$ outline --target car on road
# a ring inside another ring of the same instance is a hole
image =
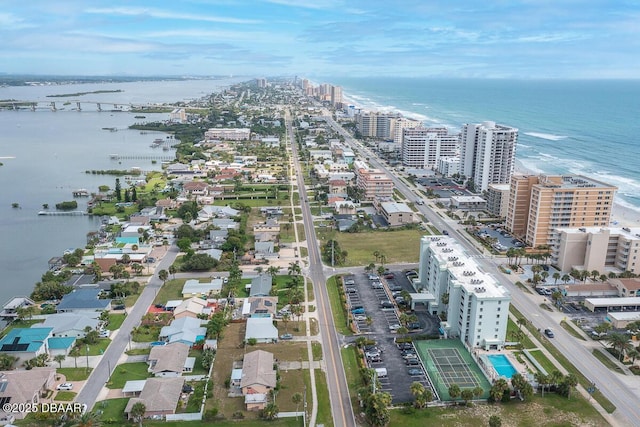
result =
[[[293,339],[293,335],[289,333],[284,334],[280,335],[280,339],[283,340],[291,340]]]
[[[56,390],[72,390],[73,388],[73,384],[71,383],[61,383],[63,384],[59,384],[56,388]]]
[[[419,376],[423,375],[423,373],[421,369],[415,368],[411,368],[409,369],[408,370],[408,374],[411,376]]]
[[[544,333],[547,337],[552,338],[554,337],[554,333],[552,329],[547,328],[547,329],[544,330]]]

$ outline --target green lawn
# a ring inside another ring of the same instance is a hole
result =
[[[86,367],[82,367],[81,364],[82,358],[79,357],[78,359],[79,364],[79,368],[60,368],[56,369],[57,374],[65,375],[66,381],[82,381],[86,380],[89,376],[93,368],[89,368],[88,373]]]
[[[349,347],[341,349],[341,353],[347,381],[351,397],[351,401],[355,409],[357,406],[357,399],[358,389],[363,385],[360,375],[360,370],[357,358],[356,348],[353,346],[349,346]]]
[[[148,378],[151,374],[147,371],[148,365],[142,361],[137,363],[128,363],[117,365],[112,374],[110,379],[107,383],[107,387],[111,389],[119,389],[124,387],[126,381],[133,380],[142,380]]]
[[[124,411],[129,400],[129,398],[118,398],[116,399],[111,399],[97,402],[94,406],[94,411],[100,415],[102,422],[106,424],[121,425],[126,425]]]
[[[192,375],[207,375],[209,370],[205,370],[202,366],[202,350],[195,350],[193,349],[189,351],[189,357],[196,357],[195,365],[194,366],[193,371],[189,374]]]
[[[623,372],[622,368],[613,361],[607,357],[602,350],[598,349],[593,349],[592,354],[605,366],[609,369],[615,372],[622,374]]]
[[[55,396],[54,399],[56,401],[73,401],[77,393],[72,391],[58,391]]]
[[[97,342],[88,346],[89,349],[88,354],[90,356],[97,356],[102,355],[111,342],[111,340],[107,338],[99,338]],[[86,352],[87,346],[83,344],[79,345],[81,356],[86,356],[87,354]]]
[[[583,341],[587,340],[579,333],[569,324],[565,321],[564,320],[560,322],[561,327],[564,329],[571,335],[575,338]]]
[[[120,314],[119,314],[111,313],[113,314],[109,314],[109,323],[106,328],[107,329],[111,331],[114,331],[120,328],[126,316],[124,313]]]
[[[316,425],[323,424],[327,427],[331,427],[334,425],[331,411],[329,394],[325,374],[319,369],[314,370],[318,403],[318,410],[317,414]]]
[[[323,353],[322,349],[322,345],[320,343],[312,342],[312,347],[313,359],[314,361],[318,361],[322,360]]]
[[[347,258],[345,266],[353,266],[366,265],[377,262],[372,252],[379,251],[385,255],[386,259],[386,263],[409,262],[417,262],[419,258],[419,253],[420,239],[427,233],[424,231],[411,229],[411,230],[377,231],[370,231],[359,233],[333,233],[334,238],[338,241],[341,249],[348,252]],[[324,242],[329,235],[321,232],[319,236]]]
[[[545,355],[541,350],[531,350],[530,353],[548,374],[558,369],[553,364]]]
[[[488,420],[491,415],[496,415],[501,418],[503,425],[510,425],[523,427],[554,426],[577,426],[581,425],[600,426],[609,425],[592,406],[583,397],[574,397],[568,399],[552,393],[547,393],[544,398],[536,394],[531,402],[525,403],[514,401],[505,404],[475,405],[465,408],[461,407],[451,408],[430,408],[409,414],[405,413],[401,410],[395,410],[391,412],[390,426],[419,427],[427,425],[437,425],[441,427],[452,427],[472,425],[480,426],[488,425]]]
[[[156,325],[142,325],[136,328],[135,328],[132,334],[132,340],[136,342],[153,342],[158,340],[159,334],[162,326]]]
[[[344,335],[352,335],[352,331],[347,324],[346,312],[339,293],[338,277],[331,277],[327,282],[327,289],[333,315],[337,331]]]
[[[176,279],[174,280],[168,280],[159,290],[154,300],[154,304],[158,303],[165,304],[170,300],[182,300],[182,290],[187,279]]]

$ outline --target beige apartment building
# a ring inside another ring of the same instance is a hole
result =
[[[579,227],[581,228],[560,228],[556,230],[555,237],[551,247],[552,257],[550,261],[565,273],[574,269],[589,271],[596,270],[602,274],[607,274],[611,272],[619,273],[627,271],[640,275],[640,228]]]
[[[512,234],[525,240],[528,246],[552,245],[557,236],[556,228],[569,227],[583,227],[608,226],[616,187],[587,177],[575,175],[551,176],[547,175],[527,176],[512,176],[506,226]]]
[[[376,169],[369,169],[361,168],[356,170],[356,186],[363,191],[363,200],[368,201],[372,201],[376,198],[389,198],[393,197],[394,184],[391,178],[387,174],[380,170]]]

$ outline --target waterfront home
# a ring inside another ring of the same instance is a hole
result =
[[[195,361],[194,357],[188,357],[189,351],[189,345],[178,342],[162,346],[152,346],[147,361],[149,365],[148,371],[154,374],[155,377],[177,377],[181,376],[183,372],[191,372]]]
[[[0,341],[0,352],[9,354],[18,358],[18,362],[24,362],[41,354],[48,353],[48,341],[54,328],[46,327],[36,327],[34,328],[15,328],[9,331]]]
[[[259,343],[272,343],[277,341],[278,337],[278,330],[273,324],[271,317],[251,317],[247,319],[245,336],[245,340],[254,339]]]
[[[31,307],[35,305],[34,301],[27,297],[14,297],[6,303],[0,313],[0,317],[4,320],[14,320],[18,317],[18,313],[21,308]]]
[[[14,404],[37,403],[41,402],[42,396],[46,396],[50,390],[54,388],[56,372],[55,368],[44,367],[40,368],[34,368],[30,370],[0,371],[0,401],[6,404],[10,408]],[[0,420],[22,419],[30,412],[26,411],[5,411],[0,408]]]
[[[242,376],[240,382],[240,387],[245,398],[245,402],[247,410],[258,410],[263,409],[267,402],[266,397],[270,391],[274,389],[277,381],[276,374],[274,367],[274,358],[273,354],[262,350],[258,350],[246,354],[243,361],[242,370]],[[247,399],[247,395],[252,397]]]
[[[101,299],[99,298],[101,290],[98,288],[79,288],[68,294],[64,295],[57,307],[57,313],[70,313],[81,314],[93,318],[99,318],[102,311],[111,309],[111,299]]]
[[[100,323],[98,319],[81,314],[73,313],[55,313],[57,314],[48,315],[44,321],[44,322],[31,327],[48,327],[52,328],[52,337],[68,337],[83,338],[87,335],[85,330],[88,326],[92,330],[97,329]]]
[[[180,376],[175,378],[151,378],[147,379],[139,396],[130,399],[125,408],[125,413],[129,420],[133,418],[131,411],[134,405],[139,402],[143,403],[146,410],[144,414],[144,418],[157,417],[161,418],[169,414],[174,414],[180,398],[182,394],[182,389],[184,385],[185,379]]]

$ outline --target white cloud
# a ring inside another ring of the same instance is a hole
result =
[[[27,23],[22,19],[10,13],[0,13],[0,29],[5,30],[17,30],[22,29],[31,28],[35,27],[35,25]]]
[[[234,18],[206,15],[178,13],[173,11],[166,11],[150,8],[120,7],[114,8],[90,8],[85,10],[86,13],[92,14],[109,15],[132,16],[145,16],[154,18],[178,20],[197,21],[225,23],[236,24],[256,24],[262,22],[258,20]]]

